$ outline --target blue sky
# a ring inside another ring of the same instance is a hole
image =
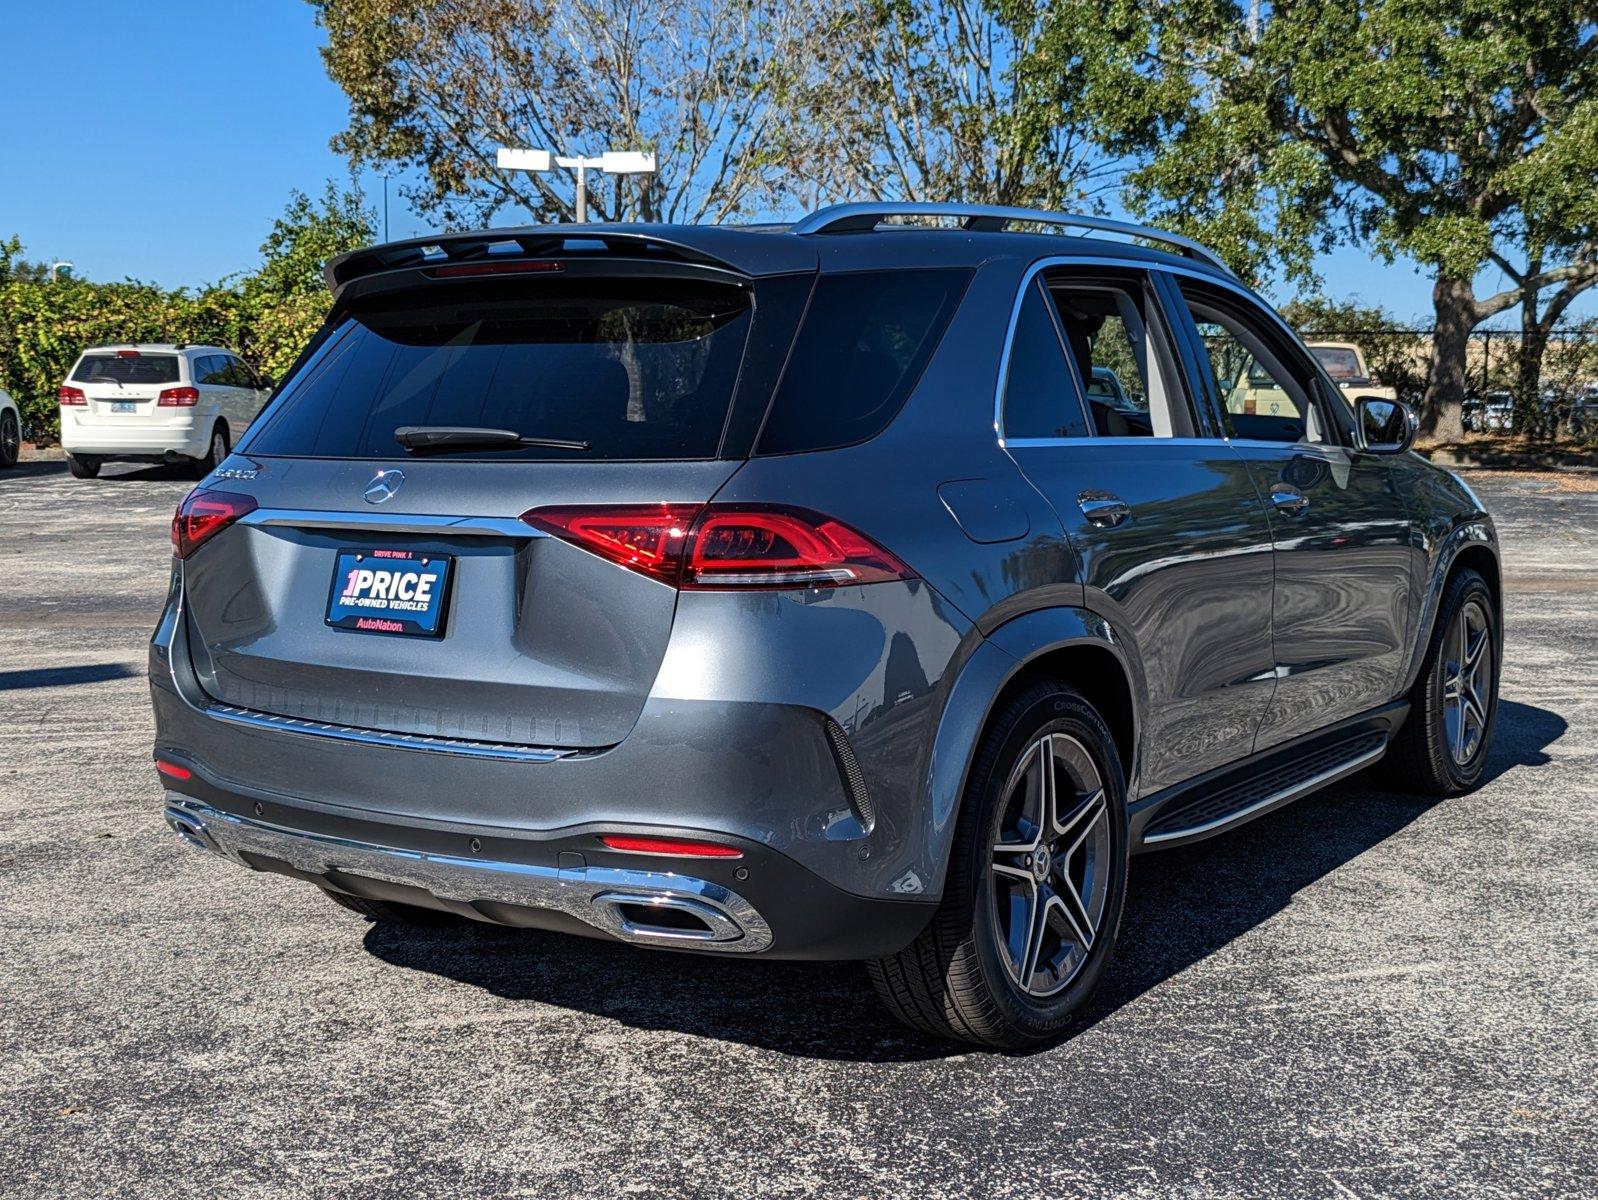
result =
[[[30,258],[70,258],[85,277],[103,280],[132,277],[172,286],[211,283],[256,265],[259,245],[293,188],[318,193],[328,178],[348,179],[348,165],[328,149],[328,140],[345,125],[345,97],[323,72],[312,8],[301,0],[145,0],[137,5],[109,0],[0,0],[0,27],[6,31],[6,79],[0,87],[0,237],[20,234]],[[1407,262],[1386,266],[1360,250],[1346,249],[1321,262],[1327,294],[1380,303],[1401,317],[1428,320],[1430,283]],[[390,232],[395,238],[425,231],[426,227],[391,193]],[[382,180],[370,174],[360,180],[374,206],[380,205]],[[1477,281],[1482,292],[1504,286],[1496,270]]]

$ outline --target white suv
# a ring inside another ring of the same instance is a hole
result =
[[[232,443],[265,405],[270,386],[234,353],[222,347],[180,344],[97,346],[84,352],[59,391],[62,442],[72,476],[87,479],[98,474],[102,461],[113,460],[190,464],[197,477],[203,477],[226,456]]]
[[[16,404],[5,390],[0,390],[0,469],[12,467],[17,462],[20,452],[20,416]]]

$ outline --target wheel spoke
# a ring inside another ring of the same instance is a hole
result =
[[[1080,801],[1061,827],[1061,845],[1064,859],[1069,860],[1083,842],[1093,831],[1106,812],[1104,789],[1097,788]]]
[[[1026,927],[1026,944],[1019,975],[1023,987],[1030,988],[1032,978],[1036,973],[1044,937],[1047,930],[1047,917],[1051,906],[1055,901],[1054,897],[1044,898],[1035,887],[1032,892],[1032,902]]]
[[[1055,892],[1053,897],[1060,911],[1072,929],[1073,936],[1085,955],[1091,948],[1095,933],[1094,926],[1086,905],[1072,882],[1066,877]]]

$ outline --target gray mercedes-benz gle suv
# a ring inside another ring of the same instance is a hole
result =
[[[362,249],[327,266],[333,313],[262,416],[176,513],[171,594],[151,648],[157,758],[171,825],[184,839],[249,867],[305,881],[376,921],[472,919],[708,953],[865,960],[887,1005],[921,1030],[998,1047],[1024,1046],[1059,1034],[1102,978],[1116,939],[1131,854],[1214,835],[1378,761],[1401,787],[1446,796],[1479,780],[1494,721],[1502,641],[1494,525],[1464,484],[1410,452],[1414,416],[1394,400],[1345,398],[1282,321],[1201,246],[1154,230],[1062,214],[962,206],[875,204],[832,207],[785,227],[561,226],[453,234]]]

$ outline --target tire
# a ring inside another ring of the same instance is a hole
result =
[[[74,455],[69,453],[66,457],[70,475],[75,478],[82,479],[88,479],[97,477],[101,471],[102,460],[96,457]]]
[[[1006,1050],[1025,1049],[1061,1036],[1097,987],[1114,948],[1124,900],[1129,841],[1123,774],[1111,735],[1098,712],[1062,681],[1045,680],[1030,684],[1005,701],[989,723],[975,757],[961,806],[942,901],[930,924],[906,949],[867,966],[885,1006],[904,1022],[930,1035]],[[1066,820],[1052,823],[1056,854],[1042,856],[1026,845],[1038,821],[1037,786],[1046,772],[1053,776]],[[1039,896],[1044,896],[1042,925],[1031,922]],[[1024,964],[1029,958],[1047,966],[1029,971]],[[1023,929],[1042,934],[1035,940],[1019,936]]]
[[[369,899],[324,889],[324,894],[338,906],[366,917],[377,923],[417,927],[435,927],[460,923],[462,919],[450,913],[399,903]]]
[[[1411,709],[1383,762],[1383,772],[1391,786],[1399,790],[1444,797],[1462,794],[1479,784],[1490,746],[1498,703],[1499,658],[1502,644],[1499,617],[1490,591],[1481,575],[1470,569],[1460,571],[1447,586],[1416,682],[1409,695]],[[1468,671],[1461,680],[1461,646]]]
[[[16,412],[8,408],[0,411],[0,469],[8,469],[15,466],[20,456],[21,437],[19,420]]]
[[[228,432],[226,425],[220,421],[212,428],[206,456],[192,460],[191,471],[195,479],[203,479],[213,471],[228,455],[230,451]]]

